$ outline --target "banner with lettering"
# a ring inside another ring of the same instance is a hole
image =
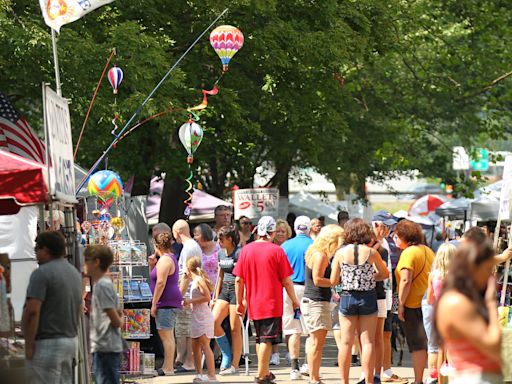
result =
[[[68,104],[66,99],[56,94],[48,85],[43,86],[45,109],[46,144],[51,164],[50,173],[50,190],[55,199],[67,203],[73,203],[77,202],[75,195],[75,184],[74,169],[73,150],[70,118]]]
[[[279,190],[271,188],[256,188],[252,189],[239,189],[234,191],[234,210],[235,220],[238,220],[242,216],[246,216],[251,219],[257,219],[263,216],[270,216],[277,218],[278,214]]]
[[[43,15],[46,24],[53,29],[58,32],[63,25],[73,22],[90,12],[102,6],[115,1],[113,0],[39,0],[40,5]]]

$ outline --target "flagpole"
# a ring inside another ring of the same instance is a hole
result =
[[[147,103],[166,80],[183,59],[192,49],[206,33],[228,10],[228,7],[221,13],[217,17],[195,40],[179,58],[149,94],[143,102],[137,109],[111,143],[82,179],[75,192],[77,194],[85,184],[87,180],[115,144],[117,140],[125,131],[136,117],[140,114]]]
[[[60,72],[58,56],[57,43],[57,39],[55,30],[51,27],[52,45],[53,49],[54,65],[55,75],[56,87],[56,91],[59,96],[62,96],[61,85],[60,76]]]

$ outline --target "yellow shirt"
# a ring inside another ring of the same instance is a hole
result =
[[[434,253],[429,247],[422,245],[417,246],[410,246],[402,251],[395,273],[398,287],[400,286],[400,271],[403,269],[407,269],[411,271],[411,276],[412,282],[409,294],[405,302],[405,307],[412,308],[421,308],[421,301],[427,289],[428,283],[428,278],[434,258]]]

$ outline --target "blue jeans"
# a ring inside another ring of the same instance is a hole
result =
[[[118,384],[120,380],[120,376],[119,372],[121,360],[121,353],[109,352],[94,352],[93,355],[93,368],[95,379],[96,384]]]
[[[427,303],[425,298],[422,302],[422,307],[423,323],[427,337],[428,343],[428,353],[438,353],[438,345],[437,345],[434,333],[434,310],[433,306]]]
[[[36,340],[33,359],[26,362],[28,377],[28,382],[32,384],[68,384],[73,382],[73,359],[75,359],[77,348],[77,337],[72,338],[61,338]]]

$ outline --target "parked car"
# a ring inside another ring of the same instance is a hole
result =
[[[443,189],[437,184],[423,184],[414,188],[412,191],[416,198],[429,194],[436,195],[442,195],[445,193]]]

